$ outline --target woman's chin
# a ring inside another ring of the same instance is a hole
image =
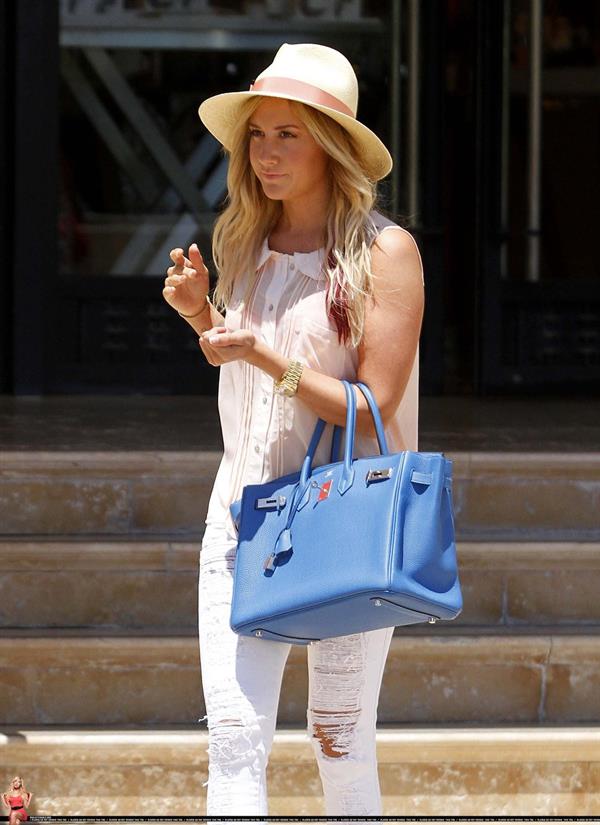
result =
[[[274,200],[280,200],[285,197],[285,194],[288,188],[281,180],[265,181],[261,181],[264,194],[267,197]]]

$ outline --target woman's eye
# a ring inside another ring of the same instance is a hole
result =
[[[280,133],[282,136],[294,138],[295,136],[296,135],[287,131],[283,131]]]
[[[250,136],[253,137],[259,136],[261,134],[260,130],[256,129],[250,129],[249,132]]]

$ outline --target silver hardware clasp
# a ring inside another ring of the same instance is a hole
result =
[[[273,572],[275,568],[276,553],[270,553],[265,559],[263,563],[263,570]]]
[[[278,512],[285,507],[286,501],[286,497],[282,495],[266,498],[258,498],[256,501],[256,509],[276,509]]]
[[[378,481],[385,480],[391,478],[392,474],[392,468],[388,468],[384,469],[371,469],[367,472],[366,479],[366,483],[368,484],[373,481]]]

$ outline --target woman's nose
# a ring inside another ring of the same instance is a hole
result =
[[[267,138],[266,138],[261,141],[260,148],[260,153],[259,155],[260,161],[266,165],[276,163],[278,159],[277,149],[275,143]]]

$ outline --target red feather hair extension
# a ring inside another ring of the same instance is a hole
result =
[[[334,322],[337,328],[338,334],[338,340],[342,343],[346,344],[350,336],[350,329],[348,313],[348,302],[347,297],[342,291],[342,287],[338,279],[336,278],[333,289],[333,296],[328,302],[327,311],[329,316]],[[327,264],[330,270],[336,267],[336,260],[332,250],[330,249],[327,260]]]

